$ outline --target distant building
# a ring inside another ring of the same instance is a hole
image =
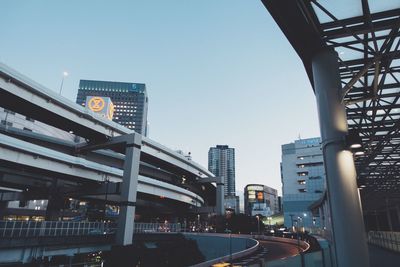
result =
[[[281,175],[283,187],[282,189],[283,193],[282,197],[284,218],[285,225],[290,227],[298,225],[302,227],[306,227],[319,226],[320,221],[316,214],[313,215],[309,209],[314,202],[322,197],[326,187],[325,182],[325,174],[322,151],[321,149],[320,138],[299,139],[292,143],[282,145]]]
[[[143,135],[147,136],[147,124],[148,98],[145,84],[139,83],[114,82],[108,81],[85,80],[80,80],[76,103],[85,105],[87,95],[88,96],[98,96],[109,97],[113,103],[115,108],[113,119],[116,122]]]
[[[244,192],[244,202],[245,214],[250,216],[254,216],[259,214],[263,216],[270,216],[274,214],[279,213],[279,206],[278,199],[277,190],[267,186],[258,184],[250,184],[245,187]]]
[[[226,145],[218,145],[215,147],[210,147],[208,154],[208,167],[209,171],[213,173],[215,176],[224,178],[224,190],[225,196],[235,196],[235,152],[234,148],[230,148]]]
[[[239,196],[226,196],[224,200],[224,205],[226,213],[228,211],[236,213],[234,214],[238,214],[240,213],[240,209],[239,202],[240,201]]]

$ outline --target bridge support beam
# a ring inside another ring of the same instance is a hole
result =
[[[315,92],[318,108],[319,118],[328,191],[328,196],[332,221],[332,226],[335,251],[335,259],[337,266],[341,267],[362,266],[369,267],[369,262],[368,252],[360,199],[356,181],[356,172],[352,153],[345,146],[345,139],[347,132],[347,122],[344,104],[342,102],[341,86],[339,72],[338,57],[335,51],[326,49],[315,54],[312,60],[312,64]]]
[[[225,214],[224,205],[224,177],[222,176],[220,177],[216,177],[202,178],[198,181],[201,183],[206,183],[215,182],[216,184],[216,204],[215,211],[217,215],[223,215]]]
[[[141,135],[137,134],[131,134],[126,144],[123,178],[121,189],[121,199],[119,216],[118,221],[118,229],[116,235],[116,244],[124,246],[132,244],[134,229],[134,221],[137,192],[141,147]]]

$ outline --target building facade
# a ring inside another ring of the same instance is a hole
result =
[[[320,219],[317,214],[313,214],[310,210],[311,205],[322,197],[326,188],[325,172],[320,138],[299,139],[292,143],[282,145],[281,177],[283,186],[282,191],[283,210],[285,226],[290,227],[311,227],[320,225]]]
[[[224,190],[225,196],[235,196],[235,152],[234,148],[231,148],[227,145],[218,145],[215,147],[210,147],[208,154],[208,170],[218,177],[224,177]]]
[[[250,184],[245,187],[244,192],[244,202],[245,214],[250,216],[261,215],[265,217],[273,215],[279,213],[279,206],[277,190],[267,186],[258,184]]]
[[[148,98],[145,84],[139,83],[114,82],[108,81],[86,80],[80,80],[76,103],[85,106],[86,98],[88,96],[98,96],[109,97],[113,103],[115,108],[114,112],[113,121],[114,121],[147,137],[147,122]]]

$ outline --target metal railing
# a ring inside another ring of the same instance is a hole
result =
[[[181,224],[179,223],[135,223],[134,233],[142,233],[161,232],[180,232],[182,231]]]
[[[116,230],[116,226],[115,223],[91,222],[80,222],[58,221],[0,221],[0,237],[7,238],[15,238],[38,237],[48,237],[71,236],[94,235],[103,235],[114,234]]]
[[[393,251],[400,252],[400,232],[379,231],[371,231],[369,232],[368,233],[368,242],[371,244],[388,249]]]

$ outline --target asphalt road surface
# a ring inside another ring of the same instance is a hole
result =
[[[266,256],[266,260],[268,261],[285,258],[297,255],[299,252],[298,247],[295,245],[287,243],[276,242],[272,241],[266,241],[258,240],[263,247],[267,248],[268,252]]]

